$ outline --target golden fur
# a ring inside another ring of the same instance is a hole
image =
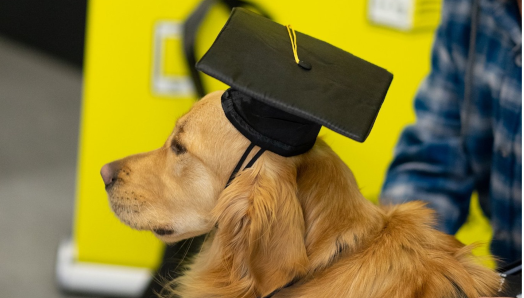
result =
[[[433,229],[434,214],[419,201],[392,207],[378,207],[362,197],[351,171],[331,149],[320,139],[308,153],[287,158],[266,151],[252,168],[240,172],[228,188],[223,189],[231,172],[249,143],[226,119],[220,105],[221,92],[214,92],[198,102],[191,111],[181,118],[163,147],[151,152],[129,157],[113,163],[116,173],[116,182],[108,191],[111,205],[118,218],[135,229],[157,231],[158,238],[169,243],[210,232],[200,252],[184,274],[169,285],[173,295],[185,298],[263,297],[277,290],[274,298],[295,297],[359,297],[417,298],[432,297],[476,297],[493,295],[500,284],[498,275],[478,264],[470,252],[471,248],[463,245],[454,238]],[[168,235],[159,235],[158,229],[173,231]],[[293,280],[293,285],[280,289]]]

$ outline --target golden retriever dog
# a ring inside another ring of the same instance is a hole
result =
[[[151,231],[168,244],[209,232],[201,250],[183,275],[168,285],[172,296],[187,298],[264,297],[285,298],[383,297],[387,298],[466,297],[492,296],[498,289],[500,281],[496,273],[480,265],[471,253],[471,247],[465,246],[454,238],[434,229],[434,213],[421,203],[414,202],[392,207],[378,207],[364,198],[351,171],[339,157],[320,139],[308,153],[288,158],[266,151],[251,168],[241,171],[226,189],[228,178],[250,142],[234,128],[224,115],[220,100],[222,92],[213,92],[197,102],[189,112],[178,120],[175,129],[161,148],[151,152],[130,156],[104,166],[101,170],[112,209],[122,222],[135,229]]]

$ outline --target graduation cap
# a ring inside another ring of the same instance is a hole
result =
[[[228,119],[252,144],[286,157],[306,153],[313,145],[322,126],[362,143],[369,134],[385,97],[393,77],[388,71],[327,43],[274,22],[266,18],[242,8],[234,8],[227,22],[208,51],[196,65],[197,69],[231,86],[222,96],[222,107]]]

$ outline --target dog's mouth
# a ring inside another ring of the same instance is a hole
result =
[[[153,229],[153,232],[157,235],[162,236],[166,236],[174,234],[174,230],[168,229]]]

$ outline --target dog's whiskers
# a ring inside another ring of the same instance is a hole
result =
[[[194,238],[190,238],[189,241],[190,241],[182,258],[175,268],[174,271],[176,271],[179,267],[185,260],[193,242]]]

